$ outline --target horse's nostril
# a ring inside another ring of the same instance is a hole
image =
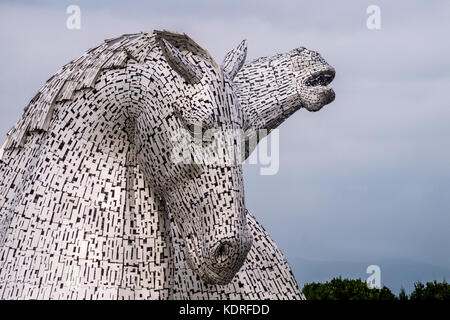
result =
[[[246,230],[243,234],[236,235],[236,233],[225,238],[217,239],[208,246],[205,247],[205,251],[203,251],[205,259],[203,261],[204,265],[200,266],[205,273],[205,277],[204,280],[209,283],[216,284],[228,284],[242,266],[246,258],[252,242],[252,238],[247,238]]]
[[[230,257],[230,256],[232,249],[232,245],[228,241],[226,242],[222,242],[217,246],[215,251],[214,254],[215,259],[217,263],[225,263]]]
[[[225,245],[221,244],[218,248],[217,250],[217,254],[218,256],[222,256],[224,253],[225,249]]]

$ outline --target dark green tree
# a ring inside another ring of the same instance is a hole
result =
[[[410,300],[450,300],[450,286],[445,279],[442,283],[435,281],[431,282],[427,282],[425,285],[419,281],[414,284],[414,289],[410,296]]]
[[[385,285],[380,289],[369,289],[366,282],[365,282],[360,279],[343,279],[339,276],[338,278],[334,278],[330,281],[325,283],[314,283],[306,284],[303,288],[303,292],[307,299],[314,300],[395,300],[396,296]]]
[[[399,294],[398,299],[403,301],[404,300],[408,300],[408,295],[406,293],[404,288],[402,287],[400,290]]]

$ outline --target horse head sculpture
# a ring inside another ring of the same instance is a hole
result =
[[[229,52],[220,67],[209,53],[187,36],[164,31],[156,31],[111,39],[65,66],[47,82],[26,108],[22,117],[10,131],[0,153],[0,196],[5,197],[0,204],[0,248],[13,248],[15,256],[30,249],[30,242],[15,240],[26,220],[35,221],[27,232],[42,246],[27,267],[18,265],[5,253],[0,263],[0,278],[9,281],[8,267],[27,274],[25,268],[39,271],[28,273],[28,277],[35,277],[41,269],[33,259],[41,261],[53,256],[52,250],[60,250],[70,265],[85,259],[88,249],[97,250],[111,239],[118,239],[124,244],[132,227],[121,223],[130,207],[140,210],[128,193],[132,188],[136,193],[144,187],[137,185],[131,186],[128,172],[134,168],[143,176],[153,202],[157,212],[167,210],[182,239],[188,265],[204,282],[214,285],[227,285],[239,271],[252,247],[252,232],[249,228],[244,198],[242,162],[252,151],[261,135],[255,132],[262,130],[270,132],[297,110],[303,107],[314,112],[334,100],[334,92],[326,86],[334,78],[334,71],[318,53],[301,48],[282,54],[245,63],[247,49],[245,40]],[[52,230],[55,223],[63,234],[60,241],[69,241],[67,234],[73,235],[78,250],[67,253],[65,246],[54,246],[54,236],[44,235],[44,230]],[[154,239],[166,224],[155,223],[147,238]],[[39,296],[43,281],[33,278],[37,289],[21,296]],[[110,266],[120,263],[116,257],[126,253],[106,258],[106,248],[101,259]],[[197,142],[199,136],[200,142],[189,145],[190,153],[177,152],[186,140]],[[59,208],[62,197],[66,199],[68,206]],[[98,237],[107,237],[99,246]],[[164,270],[161,276],[166,281],[168,276]],[[122,284],[116,279],[112,287]],[[94,155],[102,155],[98,162]],[[175,160],[178,155],[183,161]]]
[[[177,164],[172,161],[172,152],[181,141],[173,141],[172,136],[185,130],[194,136],[196,131],[203,133],[207,130],[225,132],[243,128],[244,118],[230,81],[230,73],[224,68],[218,66],[205,50],[198,49],[204,56],[197,55],[192,51],[185,53],[180,51],[187,46],[171,44],[170,37],[164,38],[164,34],[158,33],[161,52],[166,59],[168,67],[162,68],[162,64],[143,66],[139,77],[151,80],[146,87],[137,88],[141,93],[136,109],[136,124],[135,139],[139,163],[148,182],[164,199],[179,229],[186,246],[188,263],[204,281],[214,284],[225,284],[230,282],[243,263],[251,246],[252,238],[247,226],[241,166],[237,163],[208,163],[204,161]],[[246,55],[242,55],[234,64],[228,63],[227,67],[236,72],[242,65]],[[186,38],[190,45],[195,46],[192,41]]]

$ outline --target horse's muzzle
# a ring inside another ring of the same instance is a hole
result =
[[[216,241],[205,250],[205,263],[203,267],[203,279],[206,283],[224,285],[229,283],[242,266],[245,261],[252,244],[252,238],[246,229],[245,232],[238,237],[227,237]]]

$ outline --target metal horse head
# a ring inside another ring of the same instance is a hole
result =
[[[0,154],[0,250],[11,250],[17,257],[2,253],[0,261],[0,279],[10,279],[20,272],[27,280],[13,282],[18,289],[25,283],[35,283],[35,290],[23,291],[23,296],[33,296],[45,286],[53,296],[70,294],[70,284],[58,294],[65,282],[54,270],[68,270],[66,276],[84,278],[84,290],[90,291],[93,276],[96,282],[103,272],[84,272],[70,271],[71,267],[77,265],[97,270],[97,258],[103,262],[105,271],[136,258],[127,244],[142,233],[152,250],[148,250],[147,264],[154,268],[158,264],[161,282],[168,281],[170,245],[151,244],[167,235],[167,228],[177,229],[174,244],[181,236],[184,257],[194,272],[204,281],[211,284],[228,284],[246,260],[249,250],[256,250],[252,243],[244,197],[242,162],[253,150],[261,136],[259,130],[271,131],[302,106],[310,111],[316,111],[334,99],[334,92],[326,86],[334,78],[334,70],[315,52],[301,48],[282,54],[245,63],[247,49],[245,40],[228,54],[220,67],[208,53],[187,36],[163,31],[156,32],[127,35],[109,40],[66,65],[47,82],[30,102],[21,118],[10,131]],[[130,213],[135,211],[139,215],[146,215],[138,233]],[[118,295],[117,287],[127,276],[125,272],[112,280],[113,295]],[[37,251],[25,264],[21,258],[27,257],[30,246]],[[144,244],[133,244],[143,252]],[[8,289],[14,297],[19,290]],[[59,277],[57,286],[51,277]],[[170,227],[162,226],[169,220]]]
[[[245,121],[243,112],[240,108],[230,80],[242,65],[245,58],[245,51],[234,61],[227,62],[225,66],[219,67],[206,51],[202,49],[186,36],[184,42],[177,41],[166,33],[159,33],[158,41],[161,55],[165,61],[159,64],[149,64],[141,70],[141,79],[148,79],[138,106],[136,121],[135,139],[139,164],[147,181],[165,201],[171,215],[180,232],[186,248],[186,257],[191,268],[206,282],[216,284],[225,284],[229,282],[242,265],[252,244],[252,238],[247,226],[241,165],[237,162],[208,162],[198,158],[191,161],[175,161],[173,153],[184,141],[176,138],[186,132],[188,138],[195,138],[197,131],[202,137],[207,130],[223,133],[242,128]],[[194,152],[201,156],[204,145],[216,143],[203,141]]]

